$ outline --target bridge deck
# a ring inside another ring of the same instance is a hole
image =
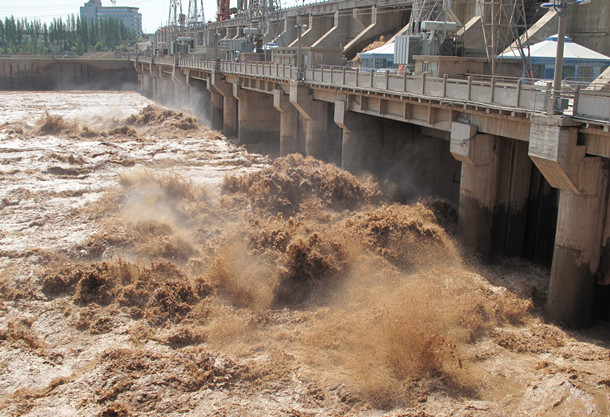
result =
[[[460,105],[514,113],[524,113],[528,115],[549,113],[552,106],[552,89],[550,83],[545,86],[527,85],[519,79],[498,81],[493,78],[481,80],[470,77],[463,79],[422,75],[414,75],[371,72],[364,72],[354,68],[322,66],[307,68],[301,78],[302,82],[313,87],[339,88],[357,91],[366,94],[387,94],[432,100],[446,104]],[[175,59],[171,57],[157,58],[139,57],[138,62],[151,64],[166,65],[187,70],[217,71],[230,75],[287,82],[298,79],[297,67],[272,63],[216,61],[191,58]],[[610,92],[577,89],[572,91],[562,91],[559,96],[570,104],[563,114],[593,124],[603,125],[603,129],[607,132],[610,126]]]

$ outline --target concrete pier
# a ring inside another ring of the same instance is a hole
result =
[[[223,95],[223,127],[222,129],[226,136],[235,137],[239,135],[238,108],[238,103],[235,97],[228,95]]]
[[[341,162],[342,168],[355,174],[368,171],[376,174],[380,172],[381,154],[381,142],[382,132],[381,119],[377,117],[351,112],[346,110],[346,103],[338,100],[335,104],[335,113],[334,120],[336,124],[342,128],[342,149]]]
[[[232,137],[238,136],[238,104],[233,92],[233,86],[225,81],[221,75],[213,71],[210,76],[209,81],[211,88],[222,97],[222,129],[225,135]]]
[[[210,99],[211,97],[210,106],[211,107],[210,118],[211,128],[215,130],[222,130],[224,125],[223,122],[224,118],[223,113],[223,105],[224,103],[222,95],[214,91],[210,91]]]
[[[280,135],[280,114],[273,105],[274,100],[272,95],[258,93],[239,88],[238,84],[234,84],[234,95],[238,100],[238,124],[239,128],[238,141],[241,144],[255,143],[259,142],[276,143],[279,145]]]
[[[499,140],[496,136],[478,134],[475,126],[453,122],[451,136],[451,153],[458,160],[462,162],[458,216],[458,233],[465,246],[472,249],[474,256],[482,261],[487,262],[491,261],[493,217],[497,194],[499,150],[500,145]]]
[[[529,156],[547,179],[551,185],[560,190],[558,216],[547,306],[547,315],[549,320],[573,328],[585,327],[590,321],[593,307],[595,276],[599,268],[602,242],[608,197],[608,160],[596,157],[587,156],[585,146],[578,143],[578,125],[562,117],[535,117],[531,129],[529,148]]]
[[[587,175],[591,180],[591,188],[588,195],[579,195],[566,191],[561,191],[554,253],[547,304],[547,316],[550,321],[572,328],[582,328],[590,323],[593,306],[595,275],[599,267],[603,227],[606,205],[608,170],[600,158],[587,158]]]
[[[150,99],[154,98],[153,97],[153,77],[148,73],[144,72],[138,75],[138,80],[140,88],[139,89],[140,93]]]
[[[322,101],[314,100],[312,95],[307,93],[307,89],[300,86],[295,82],[290,85],[290,101],[306,121],[305,137],[306,147],[306,155],[314,157],[318,159],[327,160],[326,150],[326,146],[329,141],[328,134],[328,125],[329,121],[328,114],[328,103]]]
[[[299,138],[299,114],[297,110],[289,101],[289,96],[281,90],[276,89],[273,92],[274,107],[280,112],[280,156],[283,156],[294,153],[299,152],[298,140]]]

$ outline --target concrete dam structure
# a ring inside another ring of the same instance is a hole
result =
[[[424,196],[446,199],[458,212],[458,236],[467,253],[486,263],[502,257],[522,257],[551,266],[547,311],[549,320],[574,328],[587,326],[594,317],[610,319],[610,207],[608,178],[610,165],[610,94],[603,89],[587,88],[561,92],[560,98],[570,105],[559,115],[555,110],[556,98],[550,86],[529,85],[520,79],[476,76],[447,57],[447,62],[429,61],[462,70],[462,75],[420,72],[395,74],[310,62],[303,69],[292,62],[236,62],[177,55],[173,56],[133,56],[128,67],[117,68],[124,80],[137,80],[141,93],[166,106],[192,109],[195,115],[242,144],[262,144],[271,154],[286,155],[296,152],[334,163],[355,174],[370,173],[383,183],[397,201],[412,201]],[[294,28],[299,18],[310,22],[301,40],[315,62],[316,50],[341,48],[342,54],[351,54],[381,34],[394,35],[406,31],[410,9],[396,1],[356,2],[343,0],[320,3],[289,11],[278,23],[273,41],[282,47],[297,49],[297,34]],[[257,18],[240,17],[207,25],[201,36],[214,54],[217,40],[235,38],[258,23]],[[2,60],[1,88],[17,88],[36,71],[45,72],[41,64],[24,65]],[[476,2],[465,2],[455,12],[465,23],[463,39],[484,29],[476,12]],[[67,71],[76,83],[94,67],[75,61]],[[604,10],[590,19],[592,33],[604,25]],[[67,67],[54,64],[51,79],[63,79]],[[480,53],[483,46],[463,40],[462,47]],[[157,34],[157,43],[171,39],[172,31]],[[545,29],[538,28],[539,34],[557,24],[550,15]],[[604,47],[607,37],[589,36]]]
[[[275,64],[221,62],[168,57],[134,59],[142,93],[166,105],[193,109],[198,117],[209,121],[210,126],[236,138],[240,144],[265,143],[272,153],[283,155],[297,152],[335,163],[356,174],[367,172],[392,185],[396,199],[407,201],[426,196],[442,197],[458,208],[458,236],[478,260],[489,261],[502,256],[517,256],[551,264],[551,281],[548,300],[548,315],[551,320],[572,327],[586,326],[591,320],[595,304],[596,316],[608,317],[604,283],[610,275],[608,203],[608,159],[610,155],[610,115],[604,103],[610,103],[607,93],[579,91],[571,115],[556,115],[549,111],[550,89],[514,83],[416,75],[393,75],[331,67],[306,69],[303,80],[297,80],[297,68]]]
[[[56,59],[28,58],[18,59],[0,59],[0,90],[68,90],[73,89],[112,90],[131,90],[137,87],[137,76],[124,59]]]

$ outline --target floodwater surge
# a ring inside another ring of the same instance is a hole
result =
[[[99,93],[131,110],[125,114],[101,104],[86,116],[78,112],[82,103],[96,101],[95,93],[46,93],[44,100],[58,104],[64,114],[28,109],[32,93],[5,94],[5,99],[23,102],[14,111],[30,118],[13,117],[0,127],[0,265],[0,409],[3,415],[113,416],[170,415],[326,416],[330,415],[389,416],[606,415],[610,402],[610,358],[608,328],[599,327],[585,332],[568,333],[544,322],[541,316],[549,272],[516,259],[488,268],[464,263],[452,233],[456,218],[447,203],[429,198],[406,206],[388,201],[373,178],[358,178],[333,165],[294,154],[272,161],[234,145],[183,112],[161,108],[134,93]]]

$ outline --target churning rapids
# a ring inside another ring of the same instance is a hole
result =
[[[549,272],[516,260],[485,268],[464,263],[454,237],[451,210],[443,202],[427,199],[407,206],[389,202],[372,178],[357,178],[332,165],[294,155],[272,161],[238,146],[184,113],[160,107],[133,92],[0,92],[0,414],[10,416],[183,416],[553,416],[608,415],[610,404],[610,359],[608,326],[570,334],[541,319]]]

